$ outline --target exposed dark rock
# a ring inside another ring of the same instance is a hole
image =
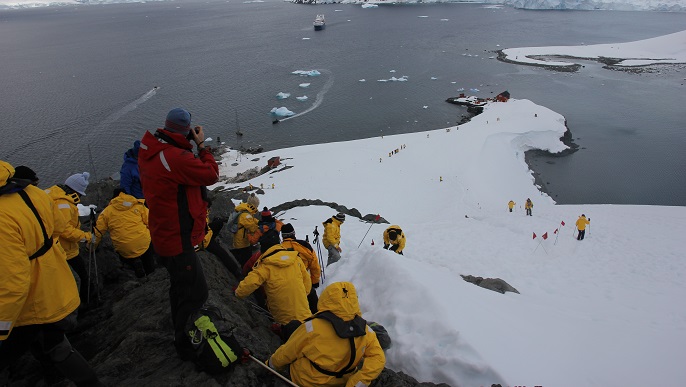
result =
[[[519,292],[513,287],[503,280],[499,278],[486,278],[469,275],[460,275],[466,281],[487,289],[495,291],[503,294],[506,292],[513,292],[519,294]]]

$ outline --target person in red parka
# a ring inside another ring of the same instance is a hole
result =
[[[194,248],[201,244],[205,235],[207,209],[206,196],[206,186],[218,182],[218,166],[213,156],[204,144],[204,133],[201,126],[196,126],[191,130],[191,114],[182,108],[175,108],[168,113],[164,127],[156,130],[154,134],[146,132],[141,141],[138,160],[143,191],[149,210],[149,226],[153,247],[170,275],[170,287],[169,292],[172,318],[175,331],[175,345],[177,353],[182,360],[192,360],[194,352],[185,332],[185,325],[191,313],[203,306],[209,294],[203,271]],[[189,140],[196,142],[198,152],[197,157],[193,152],[193,147]]]

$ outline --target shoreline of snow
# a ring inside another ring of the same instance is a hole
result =
[[[547,60],[547,58],[562,58],[601,62],[617,68],[632,68],[649,66],[686,64],[686,30],[678,32],[643,40],[622,43],[600,44],[584,46],[558,46],[509,48],[498,51],[498,59],[511,63],[538,66],[559,70],[576,71],[581,66],[578,61],[574,62]],[[542,59],[535,57],[548,57]]]

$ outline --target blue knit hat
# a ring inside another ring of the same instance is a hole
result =
[[[170,111],[166,117],[164,129],[172,132],[186,135],[190,131],[191,115],[189,112],[184,109],[180,108],[175,108]]]
[[[89,179],[90,175],[88,172],[83,172],[83,173],[71,175],[65,181],[65,185],[72,189],[81,195],[86,196],[85,191],[89,183]]]

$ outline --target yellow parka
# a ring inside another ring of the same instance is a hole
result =
[[[528,200],[525,203],[525,209],[529,209],[533,208],[533,204],[532,201]]]
[[[253,216],[257,213],[257,209],[252,205],[248,203],[242,203],[235,207],[235,212],[246,212],[239,215],[238,222],[238,231],[234,234],[233,243],[233,248],[237,249],[252,246],[248,239],[248,234],[250,234],[258,232],[258,220]]]
[[[509,200],[508,207],[510,210],[513,209],[514,205],[515,207],[515,202],[511,200],[510,202]]]
[[[583,231],[590,222],[585,216],[580,216],[576,222],[576,225],[577,229]]]
[[[81,227],[77,205],[80,201],[79,196],[75,193],[69,195],[60,187],[56,185],[44,190],[55,202],[63,218],[67,221],[66,226],[59,239],[68,259],[71,259],[79,255],[79,242],[92,240],[90,232],[85,232],[80,229]]]
[[[211,240],[213,235],[213,231],[209,226],[210,222],[209,215],[209,210],[207,211],[206,224],[206,233],[201,245],[196,248],[196,251],[204,250],[209,244]]]
[[[137,258],[144,254],[150,246],[151,241],[150,232],[147,226],[149,209],[145,207],[143,199],[138,199],[131,195],[122,192],[116,197],[111,200],[107,206],[98,217],[96,224],[96,244],[98,244],[105,232],[109,230],[113,245],[116,251],[124,258]]]
[[[312,286],[309,276],[301,259],[296,251],[285,249],[282,245],[277,244],[266,251],[261,255],[252,271],[240,282],[235,292],[236,296],[244,298],[251,294],[261,286],[263,286],[266,294],[268,308],[277,323],[286,324],[293,320],[303,321],[311,315],[307,298]]]
[[[278,369],[290,364],[290,373],[292,381],[300,386],[338,386],[355,387],[368,386],[382,371],[385,365],[385,355],[373,330],[366,325],[366,334],[354,338],[355,355],[352,367],[357,367],[364,357],[364,362],[360,368],[339,378],[322,373],[313,366],[312,361],[324,370],[335,372],[342,371],[350,361],[351,350],[349,339],[339,337],[330,322],[322,319],[315,318],[306,322],[296,329],[285,344],[278,348],[268,362]],[[318,304],[319,313],[329,311],[345,321],[350,321],[356,316],[361,316],[356,290],[351,282],[337,282],[329,285],[321,294]]]
[[[343,223],[334,217],[330,218],[323,222],[324,230],[324,234],[322,240],[324,247],[328,249],[330,246],[339,247],[340,241],[340,225]]]
[[[406,243],[405,235],[401,229],[398,225],[392,225],[386,229],[383,234],[383,240],[385,245],[389,245],[398,246],[394,251],[399,254],[403,251]],[[395,240],[390,240],[389,233],[392,230],[396,230],[397,235]]]
[[[67,263],[65,254],[58,240],[59,235],[65,227],[65,222],[52,199],[39,188],[29,185],[24,190],[40,216],[47,234],[54,242],[48,251],[41,256],[32,259],[28,258],[38,251],[45,243],[43,232],[37,218],[18,193],[0,194],[0,284],[0,340],[6,340],[14,327],[38,324],[45,324],[60,321],[76,309],[80,302],[75,280]],[[0,187],[5,186],[15,170],[6,162],[0,160]]]
[[[318,258],[315,252],[309,243],[302,241],[305,245],[302,244],[294,238],[285,238],[281,244],[286,248],[297,251],[305,266],[309,272],[312,285],[320,281],[321,270]]]

